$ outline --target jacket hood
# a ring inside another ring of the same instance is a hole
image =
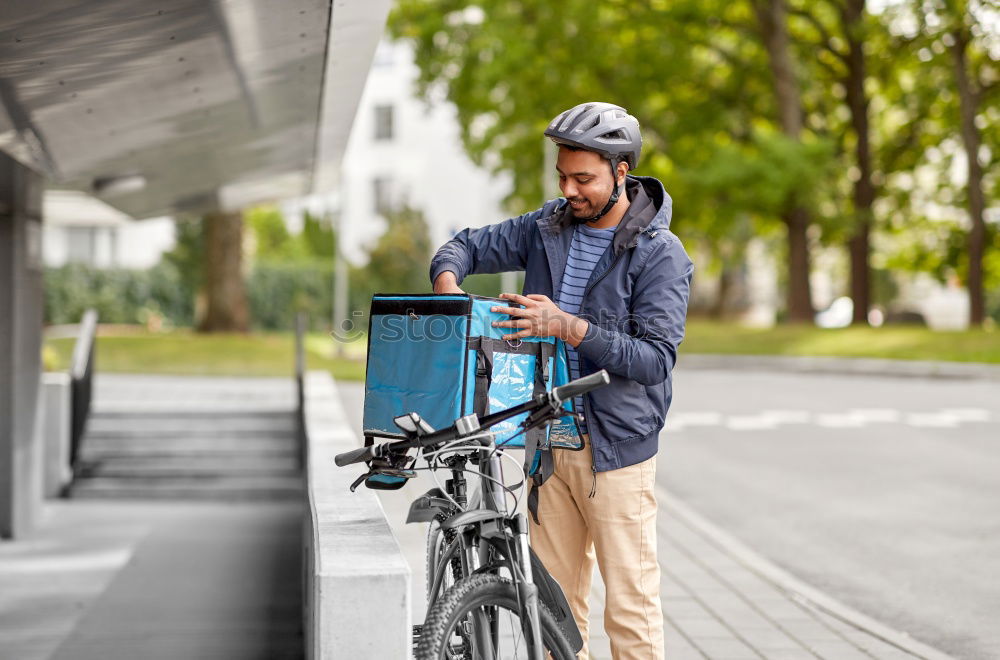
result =
[[[672,200],[660,181],[652,177],[626,175],[626,194],[630,201],[630,205],[615,231],[613,242],[615,255],[626,249],[636,245],[640,233],[669,229],[672,213]],[[565,199],[560,199],[560,205],[553,218],[562,230],[572,225],[571,209]]]

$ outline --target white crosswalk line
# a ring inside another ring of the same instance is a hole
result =
[[[987,410],[979,408],[944,408],[941,413],[953,416],[963,422],[989,422],[992,418],[991,412]]]
[[[816,416],[816,422],[818,426],[829,428],[857,428],[865,425],[866,421],[862,418],[849,413],[840,413],[832,414],[828,413],[826,414],[820,414]]]
[[[855,408],[849,410],[848,414],[856,418],[865,422],[869,422],[890,423],[897,422],[901,419],[902,414],[899,410],[882,408]]]
[[[940,428],[953,428],[958,426],[961,420],[957,416],[943,413],[910,413],[905,416],[904,420],[906,424],[915,427]]]
[[[762,415],[753,415],[751,416],[730,416],[725,423],[726,427],[731,430],[743,431],[748,430],[771,430],[777,427],[777,422]]]
[[[707,411],[709,412],[688,412],[670,413],[667,418],[665,426],[666,430],[673,431],[679,431],[687,427],[708,426],[716,426],[722,424],[723,418],[721,413]]]
[[[784,410],[763,410],[760,415],[767,419],[779,424],[806,424],[812,422],[812,413],[808,411]]]
[[[688,428],[722,426],[733,431],[772,430],[786,424],[811,424],[826,428],[860,428],[870,424],[903,424],[915,427],[940,428],[954,428],[965,423],[986,423],[1000,419],[1000,415],[996,415],[987,409],[970,407],[964,408],[945,408],[939,411],[913,412],[909,413],[889,408],[851,408],[844,412],[814,413],[806,410],[766,409],[754,414],[725,415],[716,411],[671,412],[665,425],[665,430],[677,432]]]

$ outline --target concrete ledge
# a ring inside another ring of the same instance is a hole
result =
[[[917,361],[857,358],[774,356],[692,354],[681,354],[677,364],[679,369],[712,369],[789,372],[924,378],[970,379],[1000,381],[1000,366],[987,364],[934,361]]]
[[[43,407],[44,463],[44,495],[48,498],[59,497],[72,478],[70,463],[71,407],[71,380],[67,373],[60,372],[42,373],[43,395],[39,403]]]
[[[334,658],[408,658],[411,646],[410,593],[411,571],[387,522],[381,505],[375,494],[362,486],[353,494],[348,487],[364,468],[338,468],[334,463],[335,454],[361,446],[360,442],[348,425],[332,378],[327,372],[309,372],[304,379],[304,424],[306,436],[306,457],[308,508],[305,530],[305,600],[304,623],[307,659],[316,660]]]

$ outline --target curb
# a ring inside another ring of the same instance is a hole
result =
[[[893,629],[843,604],[824,593],[810,586],[763,557],[742,542],[707,520],[680,499],[667,491],[663,486],[657,485],[658,497],[671,512],[695,532],[733,557],[736,561],[789,595],[791,599],[809,608],[821,611],[922,660],[955,660],[953,657],[916,640],[907,633]]]
[[[767,356],[711,354],[685,354],[677,361],[680,369],[707,370],[733,370],[880,376],[912,378],[936,378],[943,379],[1000,381],[1000,366],[980,363],[968,363],[937,361],[917,361],[864,358]]]

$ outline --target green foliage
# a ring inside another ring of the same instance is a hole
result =
[[[307,212],[304,217],[304,223],[303,230],[300,236],[305,251],[312,257],[327,259],[332,259],[336,249],[336,237],[330,218],[320,219]]]
[[[807,133],[801,143],[782,137],[776,129],[773,89],[767,55],[757,34],[751,3],[716,0],[662,0],[638,3],[593,3],[586,0],[399,0],[388,22],[392,34],[413,44],[420,73],[418,88],[428,99],[442,91],[457,106],[463,144],[473,160],[510,174],[515,185],[509,202],[513,211],[537,206],[542,199],[543,173],[543,131],[552,117],[576,103],[592,100],[612,101],[626,107],[641,123],[645,149],[636,173],[660,178],[675,200],[673,227],[691,246],[711,255],[715,271],[742,259],[747,239],[746,228],[769,233],[779,226],[777,215],[803,197],[813,200],[828,168],[832,151],[829,141]]]
[[[75,265],[45,269],[45,322],[52,324],[78,323],[87,308],[96,308],[101,323],[156,324],[161,320],[167,325],[190,325],[193,321],[193,296],[186,287],[182,275],[171,261],[166,261],[146,271],[121,269],[107,270]]]
[[[895,0],[871,4],[855,24],[837,3],[786,0],[790,52],[805,118],[800,142],[779,135],[772,72],[755,11],[770,7],[769,0],[654,0],[639,3],[535,0],[399,0],[389,18],[390,33],[413,44],[420,73],[418,89],[428,99],[444,96],[457,106],[463,144],[474,161],[513,175],[512,211],[535,207],[542,199],[542,133],[548,120],[579,101],[608,100],[625,106],[642,124],[645,147],[637,173],[660,177],[675,199],[675,228],[692,248],[712,256],[701,272],[719,272],[740,261],[748,238],[775,232],[778,212],[788,204],[805,204],[827,245],[842,245],[870,210],[854,208],[853,187],[859,169],[855,149],[860,139],[844,87],[849,71],[848,36],[862,41],[867,73],[864,82],[872,155],[875,245],[914,256],[906,267],[963,273],[967,256],[949,229],[946,249],[927,249],[920,234],[897,233],[899,223],[927,217],[931,206],[965,209],[965,184],[953,175],[953,161],[963,155],[952,45],[959,32],[969,37],[967,69],[980,94],[976,126],[981,130],[986,200],[995,200],[1000,192],[1000,73],[995,56],[1000,49],[995,2],[938,0]],[[996,259],[991,248],[984,258],[988,281],[995,281]],[[879,241],[883,230],[893,240]]]
[[[421,212],[408,207],[403,207],[384,214],[388,226],[369,252],[369,260],[364,272],[364,280],[355,284],[371,292],[400,293],[423,293],[429,290],[428,267],[432,253],[428,226]]]
[[[205,238],[203,221],[198,217],[182,217],[175,219],[175,245],[173,249],[163,255],[162,262],[171,267],[176,272],[180,282],[181,294],[188,298],[193,309],[195,295],[202,289],[204,281]]]
[[[252,324],[258,330],[287,330],[291,328],[296,314],[300,311],[306,312],[312,329],[321,330],[328,329],[332,322],[333,263],[329,261],[313,260],[292,262],[286,261],[263,261],[256,263],[251,271],[247,287]],[[356,310],[367,312],[370,300],[367,288],[357,284],[365,281],[364,269],[357,269],[349,273],[350,288],[348,307],[349,312]]]
[[[276,206],[268,205],[261,205],[250,209],[244,213],[245,226],[249,232],[254,256],[259,259],[297,259],[304,258],[306,254],[301,241],[294,240],[287,228],[285,220],[280,210]]]

